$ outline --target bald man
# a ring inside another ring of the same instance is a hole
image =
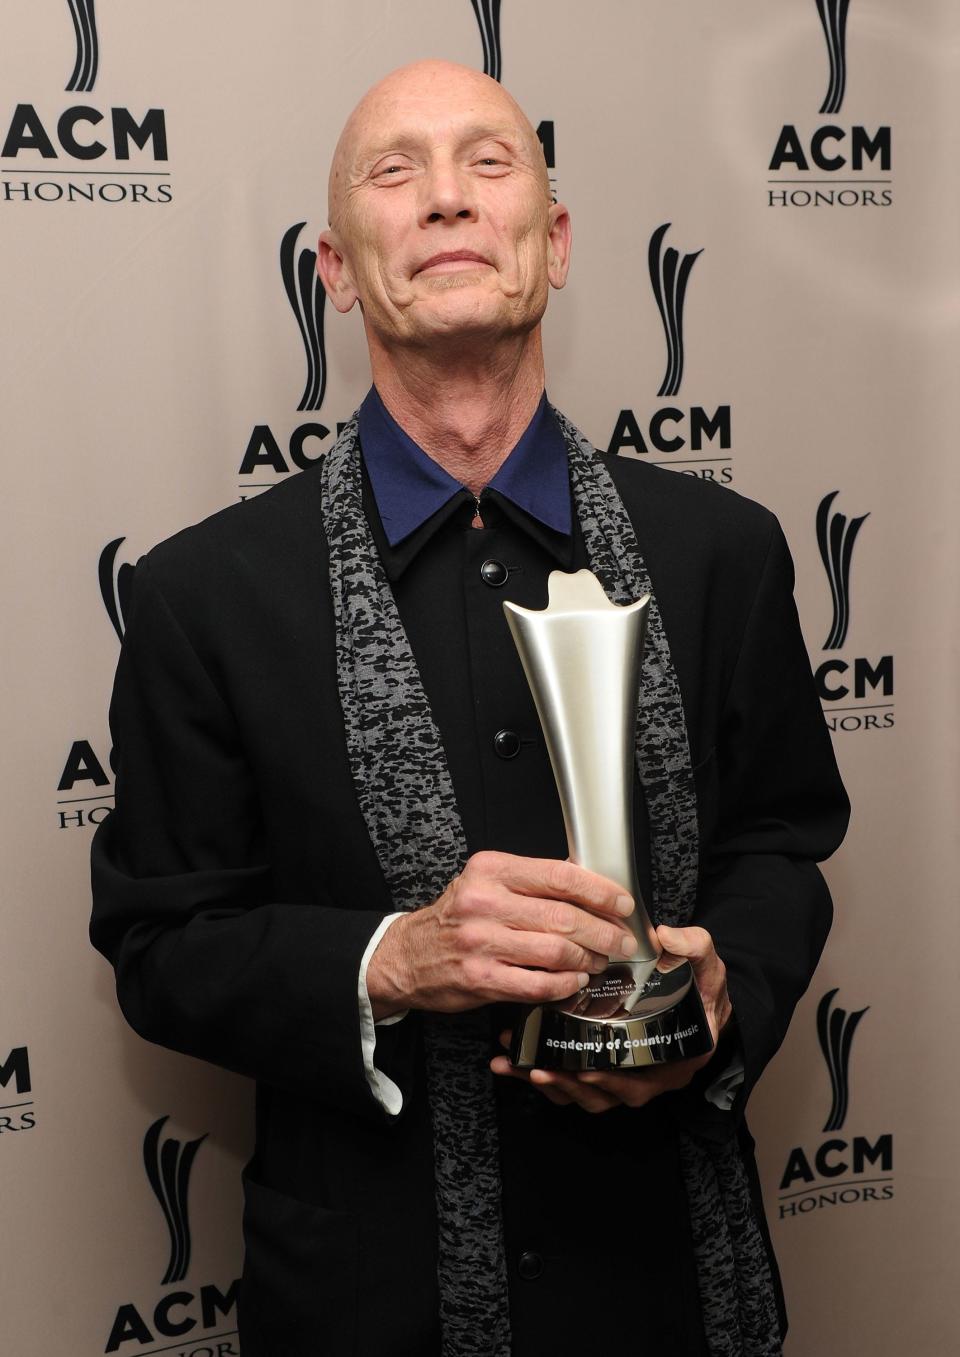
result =
[[[93,942],[114,964],[121,1008],[141,1035],[257,1080],[257,1148],[245,1175],[245,1262],[239,1313],[243,1357],[535,1357],[597,1349],[676,1356],[779,1354],[785,1321],[742,1108],[778,1045],[826,939],[831,905],[816,864],[839,844],[848,815],[792,605],[790,557],[773,516],[730,491],[598,453],[546,399],[540,325],[550,288],[564,286],[570,261],[570,214],[550,198],[543,156],[528,119],[498,83],[460,66],[430,60],[393,72],[351,114],[334,154],[317,268],[337,311],[361,307],[374,385],[323,464],[158,546],[140,562],[110,715],[117,754],[117,809],[95,836]],[[503,1052],[517,1004],[563,999],[636,945],[626,923],[635,904],[620,885],[568,863],[560,808],[532,701],[505,625],[502,601],[543,608],[549,571],[588,567],[619,602],[652,585],[656,595],[636,791],[638,871],[666,952],[692,961],[716,1048],[662,1071],[581,1074],[514,1070]]]

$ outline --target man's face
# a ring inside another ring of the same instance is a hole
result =
[[[384,346],[435,346],[439,340],[472,340],[526,332],[538,323],[545,309],[549,285],[564,285],[569,251],[569,221],[564,208],[551,204],[542,152],[531,127],[515,104],[495,82],[472,71],[442,63],[421,63],[387,78],[364,99],[346,126],[331,172],[331,229],[321,235],[319,268],[328,292],[338,309],[346,312],[359,299],[368,331]]]

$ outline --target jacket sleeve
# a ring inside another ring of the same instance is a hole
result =
[[[306,1093],[319,1102],[385,1121],[388,1115],[371,1091],[362,1057],[358,986],[360,963],[369,940],[385,916],[384,911],[342,906],[319,892],[313,901],[293,903],[275,899],[254,781],[235,719],[159,588],[146,557],[138,565],[110,711],[116,778],[116,808],[97,830],[92,847],[93,910],[90,939],[115,968],[119,1004],[132,1027],[146,1039],[287,1090]],[[415,1024],[405,1022],[377,1031],[377,1066],[402,1089],[409,1087],[413,1071]]]
[[[696,922],[709,930],[726,967],[736,1025],[690,1091],[698,1101],[685,1100],[703,1126],[723,1135],[723,1125],[738,1121],[751,1090],[783,1040],[794,1009],[809,984],[828,935],[833,913],[829,892],[817,865],[841,844],[850,811],[814,685],[792,594],[793,566],[783,534],[774,519],[764,562],[720,713],[716,746],[697,772],[704,850]],[[703,1091],[718,1074],[737,1040],[744,1056],[744,1079],[730,1114],[704,1104]]]

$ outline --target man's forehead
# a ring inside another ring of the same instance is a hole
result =
[[[394,110],[394,116],[371,122],[368,127],[359,129],[353,148],[355,161],[361,161],[387,150],[455,143],[459,145],[478,142],[488,138],[507,142],[519,148],[526,140],[525,129],[514,117],[478,116],[478,109],[469,106],[460,111],[452,110],[448,106],[441,110]]]
[[[471,69],[444,63],[420,63],[394,73],[368,91],[348,119],[345,129],[357,142],[375,140],[389,129],[423,131],[442,126],[483,126],[521,133],[527,121],[516,102],[496,81]]]
[[[368,91],[348,117],[333,156],[329,186],[332,209],[349,181],[378,155],[386,151],[402,149],[401,140],[439,143],[487,135],[501,138],[535,164],[536,134],[516,100],[496,81],[475,69],[444,61],[424,60],[392,72]]]

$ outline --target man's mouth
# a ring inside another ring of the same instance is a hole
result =
[[[431,257],[417,268],[415,275],[429,271],[436,273],[441,273],[463,271],[476,264],[491,266],[488,260],[475,252],[464,250],[439,253]]]

